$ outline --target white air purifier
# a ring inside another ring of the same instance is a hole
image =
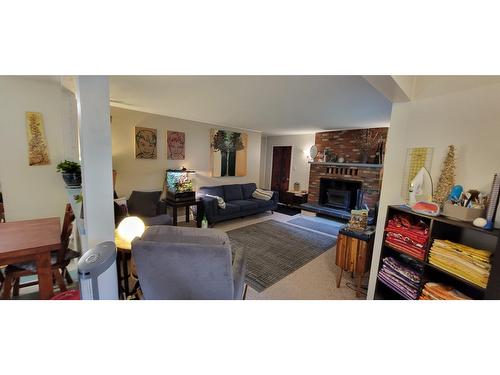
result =
[[[110,241],[100,243],[94,248],[86,252],[80,259],[78,263],[78,271],[81,300],[118,300],[118,287],[116,261],[116,256],[117,252],[115,243]]]

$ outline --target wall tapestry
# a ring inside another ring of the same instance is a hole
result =
[[[167,131],[167,160],[185,160],[185,133],[183,132],[171,131]]]
[[[157,130],[155,129],[139,127],[135,127],[135,151],[136,159],[157,159]]]
[[[48,149],[45,137],[42,116],[42,114],[37,112],[26,112],[26,123],[29,152],[29,166],[40,165],[46,165],[50,164],[48,153]]]
[[[245,133],[241,133],[224,130],[215,129],[211,129],[210,135],[211,163],[212,177],[237,176],[246,176],[247,172],[247,149],[248,135]]]

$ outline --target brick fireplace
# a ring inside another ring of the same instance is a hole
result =
[[[310,163],[310,170],[308,204],[317,205],[324,207],[334,207],[328,204],[328,190],[330,190],[330,198],[338,200],[339,208],[344,194],[346,206],[342,209],[347,212],[354,208],[353,204],[362,207],[366,204],[370,209],[374,209],[377,202],[379,202],[383,170],[381,164],[372,164],[375,157],[376,147],[368,152],[368,163],[361,164],[361,151],[358,144],[361,130],[345,130],[316,133],[315,143],[321,156],[327,147],[338,157],[344,158],[344,163],[330,162],[324,162],[318,159]],[[384,142],[387,136],[387,128],[376,128]],[[346,205],[349,198],[349,206]]]
[[[329,163],[311,163],[310,168],[309,188],[308,203],[317,203],[322,204],[325,202],[320,202],[320,193],[321,179],[330,179],[342,181],[347,181],[360,182],[363,195],[362,203],[366,204],[370,209],[374,208],[376,203],[379,202],[382,177],[382,167],[351,166],[347,167],[328,166]]]

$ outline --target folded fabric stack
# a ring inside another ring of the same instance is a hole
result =
[[[492,252],[485,250],[477,249],[461,244],[456,243],[446,240],[441,240],[435,239],[429,254],[429,263],[469,281],[481,287],[486,288],[491,267],[490,258]]]
[[[472,299],[457,290],[449,286],[445,285],[441,283],[431,282],[427,282],[424,287],[421,295],[419,299],[422,300],[467,300]]]
[[[389,220],[385,229],[386,235],[385,242],[390,246],[404,253],[411,255],[417,259],[424,260],[427,242],[429,237],[429,226],[421,221],[416,224],[412,224],[410,220],[405,215],[396,215]]]
[[[380,281],[406,298],[414,300],[418,297],[419,286],[421,279],[421,272],[409,267],[398,261],[392,257],[387,257],[383,259],[383,264],[378,274],[378,278]]]

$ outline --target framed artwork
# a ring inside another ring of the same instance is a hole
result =
[[[210,136],[210,153],[211,171],[213,177],[236,176],[246,176],[247,172],[247,149],[248,137],[247,133],[241,132],[243,133],[217,129],[211,129]]]
[[[167,160],[185,160],[185,133],[183,132],[171,131],[167,131]]]
[[[135,151],[136,159],[157,159],[157,131],[156,129],[140,127],[135,127]]]
[[[26,112],[26,123],[28,143],[29,161],[29,166],[42,165],[46,165],[50,164],[48,153],[48,149],[44,132],[42,114],[38,112]]]

